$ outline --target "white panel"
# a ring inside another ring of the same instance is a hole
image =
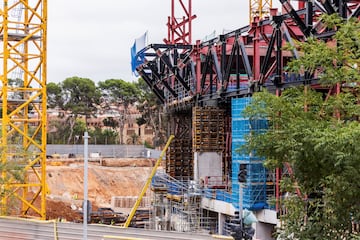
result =
[[[213,152],[205,152],[201,153],[198,153],[197,156],[198,169],[199,177],[204,179],[207,177],[212,176],[216,176],[218,177],[222,176],[222,155],[221,153]]]

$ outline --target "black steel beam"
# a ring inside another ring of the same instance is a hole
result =
[[[331,15],[331,14],[335,13],[335,11],[331,4],[329,0],[321,0],[321,3],[324,7],[327,13],[327,14]]]
[[[306,19],[305,24],[307,29],[313,29],[313,4],[312,0],[308,0],[306,4]]]
[[[244,64],[245,70],[247,74],[249,79],[252,77],[252,70],[248,56],[246,52],[245,46],[243,42],[239,39],[237,40],[240,48],[239,48],[241,52],[242,59]]]
[[[215,68],[218,81],[221,82],[223,82],[223,78],[221,69],[219,63],[216,51],[212,48],[211,47],[211,51],[212,55]]]
[[[264,83],[264,79],[263,78],[267,70],[270,63],[270,60],[276,38],[277,27],[273,28],[273,31],[270,40],[270,44],[269,42],[267,50],[262,66],[261,65],[260,75],[260,84],[262,84]]]
[[[357,7],[355,10],[349,17],[359,17],[360,15],[360,5],[358,6]]]
[[[234,58],[236,51],[238,48],[238,43],[237,41],[233,41],[235,42],[233,43],[231,53],[230,53],[228,61],[226,66],[226,70],[224,72],[224,81],[227,82],[229,81],[231,68]]]
[[[165,97],[163,91],[158,88],[155,84],[153,84],[154,82],[146,73],[143,68],[139,67],[138,66],[137,71],[139,74],[144,80],[154,93],[162,103],[163,105],[165,102]]]
[[[240,54],[240,50],[239,46],[236,50],[236,57],[237,55],[236,60],[236,89],[239,90],[240,88],[240,60],[239,56]]]
[[[190,87],[189,86],[180,75],[179,70],[176,65],[174,67],[169,58],[170,57],[165,54],[160,52],[158,52],[158,55],[160,59],[168,68],[174,75],[176,79],[180,82],[187,91],[190,91]]]
[[[288,28],[286,24],[283,24],[283,29],[285,40],[293,47],[292,52],[295,59],[299,59],[299,54],[295,47],[295,45],[293,39],[292,39],[288,30]]]
[[[222,86],[226,80],[227,82],[226,76],[225,78],[226,72],[226,68],[227,70],[226,64],[226,60],[227,56],[226,51],[226,41],[224,37],[224,35],[220,35],[220,39],[222,44],[221,55],[222,53],[221,60],[221,71],[223,78],[221,84],[222,82]]]
[[[281,27],[281,23],[276,26],[277,31],[276,32],[276,75],[274,80],[274,84],[276,87],[280,87],[282,83],[282,67],[283,69],[282,62],[282,36]]]
[[[295,11],[290,2],[287,1],[289,0],[280,0],[281,3],[285,9],[298,26],[299,28],[306,37],[309,37],[310,35],[310,30],[312,30],[308,28],[302,20],[296,11]],[[278,17],[282,17],[280,16],[275,16]]]
[[[211,63],[211,50],[209,47],[205,60],[205,67],[202,72],[201,83],[201,90],[203,90],[205,85],[206,75],[210,67]]]
[[[338,0],[337,5],[338,3],[338,10],[339,14],[343,19],[347,19],[347,7],[346,0]]]
[[[171,87],[166,80],[167,79],[162,79],[161,75],[157,73],[157,72],[155,68],[156,67],[152,65],[148,65],[148,66],[151,70],[152,71],[152,75],[159,81],[157,82],[161,82],[170,93],[176,98],[178,95]]]

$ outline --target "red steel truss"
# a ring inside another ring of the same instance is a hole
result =
[[[191,37],[192,29],[192,20],[196,18],[196,15],[192,15],[192,0],[171,0],[171,16],[168,17],[168,24],[167,22],[168,30],[168,38],[163,40],[167,44],[192,44],[192,35]],[[180,17],[176,15],[180,13],[184,14]]]

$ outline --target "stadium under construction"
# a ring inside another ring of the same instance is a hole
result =
[[[156,174],[152,183],[152,189],[154,193],[153,208],[150,226],[155,229],[185,231],[200,231],[205,229],[223,235],[229,235],[229,227],[240,210],[253,213],[257,220],[253,225],[256,239],[270,239],[274,226],[278,224],[280,210],[278,204],[283,195],[280,190],[279,183],[283,175],[291,173],[290,166],[274,171],[269,171],[263,167],[263,159],[256,156],[240,154],[237,150],[245,141],[245,136],[251,131],[263,131],[268,127],[265,120],[251,121],[242,115],[242,110],[250,103],[252,94],[264,88],[277,94],[289,86],[308,85],[312,87],[318,87],[317,75],[310,75],[305,72],[285,72],[284,67],[292,58],[299,58],[299,54],[295,49],[291,51],[281,49],[286,44],[294,45],[293,41],[304,41],[311,36],[326,40],[336,32],[328,29],[318,20],[320,15],[337,13],[344,19],[360,16],[360,1],[324,0],[308,0],[300,1],[280,0],[282,10],[272,8],[272,1],[250,1],[250,24],[240,28],[205,41],[197,41],[193,45],[191,37],[192,21],[196,16],[192,14],[191,1],[172,1],[172,8],[168,23],[168,37],[163,44],[150,44],[132,56],[133,67],[151,88],[163,105],[168,117],[168,133],[175,136],[167,153],[165,172]],[[183,11],[184,16],[175,16],[179,11]]]

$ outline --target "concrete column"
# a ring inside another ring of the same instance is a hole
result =
[[[194,171],[193,169],[194,173],[194,179],[197,183],[199,180],[199,174],[198,165],[199,167],[198,160],[198,154],[199,154],[198,152],[194,152]]]
[[[218,231],[219,235],[225,234],[224,233],[223,231],[224,227],[225,219],[225,215],[219,212],[218,215]]]

